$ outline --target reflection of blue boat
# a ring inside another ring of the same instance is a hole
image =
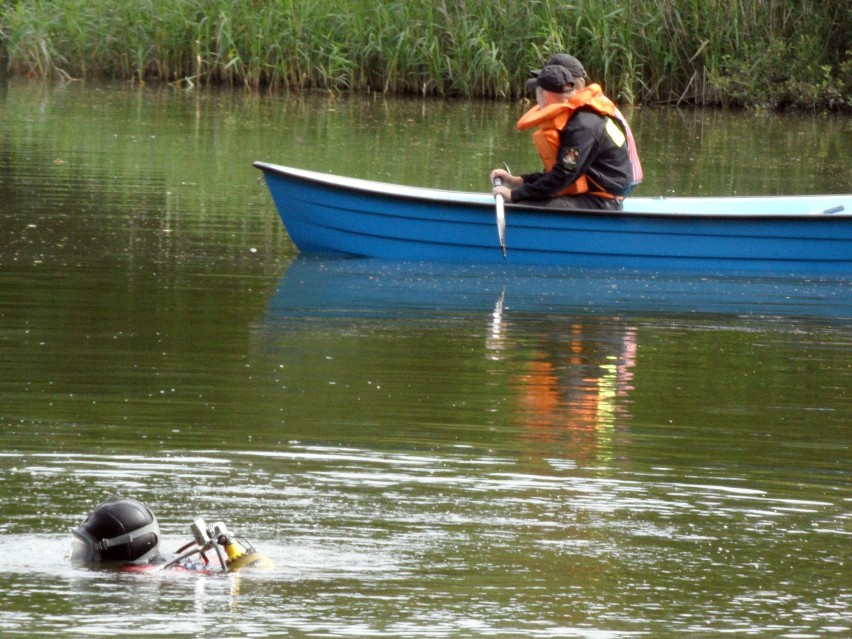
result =
[[[438,317],[460,312],[492,313],[496,305],[505,312],[570,315],[606,314],[611,315],[718,314],[802,318],[852,319],[852,298],[849,279],[727,276],[699,277],[683,273],[649,277],[647,273],[555,267],[459,265],[419,262],[397,262],[367,259],[329,259],[298,257],[287,267],[269,304],[270,320],[318,317],[362,318],[371,317]]]
[[[506,206],[506,239],[508,264],[560,265],[609,268],[692,269],[706,273],[724,271],[759,271],[775,273],[852,273],[852,195],[825,195],[821,196],[628,198],[622,213],[544,211],[531,206],[510,205]],[[407,187],[334,176],[258,162],[253,165],[263,171],[277,209],[291,238],[302,253],[487,264],[500,264],[503,260],[497,237],[494,199],[488,194]]]

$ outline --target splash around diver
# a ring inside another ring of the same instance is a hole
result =
[[[222,521],[209,525],[201,518],[197,518],[190,527],[194,539],[181,547],[171,557],[160,554],[160,532],[157,520],[150,508],[138,501],[120,497],[115,497],[97,506],[76,529],[71,529],[72,541],[65,558],[72,564],[95,568],[110,568],[133,572],[163,570],[194,571],[210,574],[234,572],[246,568],[271,568],[275,566],[267,556],[260,553],[246,540],[231,533]]]

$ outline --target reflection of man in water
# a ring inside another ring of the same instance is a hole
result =
[[[621,326],[617,320],[602,318],[584,318],[582,322],[573,323],[565,333],[551,333],[542,340],[542,349],[533,353],[524,374],[515,379],[515,385],[520,393],[520,408],[523,412],[523,422],[533,440],[555,444],[564,441],[574,459],[600,461],[611,457],[613,437],[618,425],[629,419],[628,405],[636,353],[636,328]]]

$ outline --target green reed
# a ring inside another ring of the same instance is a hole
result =
[[[106,77],[164,81],[187,85],[225,84],[280,91],[313,89],[365,91],[463,97],[516,98],[523,95],[524,78],[553,52],[568,51],[584,61],[590,76],[621,102],[852,109],[851,12],[845,0],[639,0],[629,3],[618,0],[531,0],[511,4],[501,0],[340,0],[331,4],[319,0],[13,0],[0,4],[0,57],[12,73],[61,78]]]

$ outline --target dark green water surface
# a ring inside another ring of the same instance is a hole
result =
[[[487,170],[505,160],[517,172],[536,167],[528,137],[513,130],[521,104],[202,93],[118,85],[15,83],[0,86],[0,534],[5,550],[0,578],[0,636],[295,637],[850,637],[852,621],[852,280],[791,280],[641,273],[480,268],[297,258],[252,160],[260,160],[345,175],[452,189],[487,190]],[[850,122],[849,118],[644,110],[631,115],[648,177],[640,195],[849,193]],[[183,545],[194,517],[225,521],[275,560],[274,570],[230,575],[132,574],[84,570],[63,562],[70,533],[91,507],[115,493],[140,499],[155,509],[164,533],[164,552]]]

